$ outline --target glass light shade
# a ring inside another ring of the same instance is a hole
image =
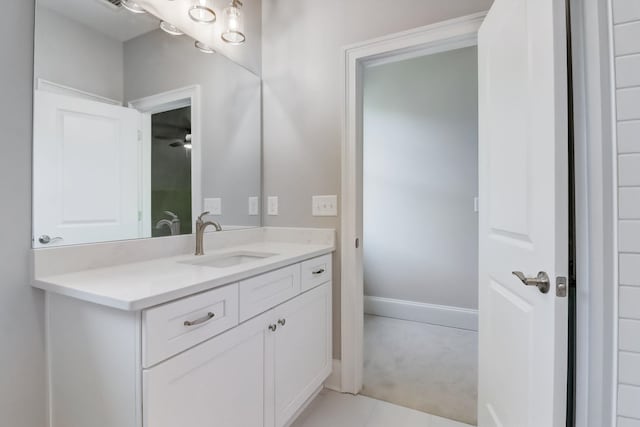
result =
[[[191,19],[196,22],[201,23],[210,24],[216,22],[216,14],[212,7],[209,4],[208,0],[195,0],[192,5],[188,12]]]
[[[199,41],[196,41],[195,43],[195,47],[199,50],[204,53],[210,54],[215,53],[215,50],[207,45]]]
[[[183,35],[184,33],[174,25],[166,21],[161,21],[160,26],[161,29],[167,33],[176,36]]]
[[[123,7],[131,12],[141,14],[142,14],[147,12],[139,5],[134,1],[132,0],[122,0],[122,2],[121,3]]]
[[[223,11],[223,27],[221,37],[226,43],[237,45],[244,43],[246,38],[243,32],[244,28],[243,17],[239,8],[232,4]]]

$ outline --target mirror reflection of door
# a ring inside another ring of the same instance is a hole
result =
[[[186,234],[192,234],[191,155],[191,106],[184,107],[151,115],[151,211],[152,237]]]

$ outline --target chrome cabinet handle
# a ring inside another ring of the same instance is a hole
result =
[[[277,329],[277,325],[273,324],[269,325],[268,329],[273,332],[275,332]]]
[[[319,275],[325,272],[325,269],[323,268],[320,269],[312,272],[312,275]]]
[[[52,242],[63,240],[63,238],[61,237],[54,237],[52,238],[48,235],[41,235],[38,239],[39,243],[44,244],[45,244],[54,243]]]
[[[286,322],[286,319],[282,318],[284,319],[279,319],[277,323],[281,325],[281,326],[285,326]]]
[[[185,321],[183,326],[187,326],[187,327],[199,325],[204,323],[207,322],[215,317],[215,314],[212,312],[208,312],[207,315],[201,318],[191,321]]]
[[[550,286],[550,281],[548,276],[546,272],[541,271],[535,278],[527,278],[522,272],[518,271],[514,271],[511,273],[517,277],[527,286],[536,286],[540,292],[544,294],[548,293]]]

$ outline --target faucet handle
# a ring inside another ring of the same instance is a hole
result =
[[[203,217],[208,215],[211,213],[208,211],[206,211],[204,212],[198,216],[198,220],[201,221],[203,221]]]
[[[179,219],[178,215],[170,211],[166,210],[163,212],[173,220],[175,220]]]

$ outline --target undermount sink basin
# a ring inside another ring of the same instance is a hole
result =
[[[192,259],[187,261],[182,261],[181,263],[186,264],[219,268],[229,267],[252,262],[267,258],[276,255],[275,253],[241,251],[200,257],[196,259]]]

